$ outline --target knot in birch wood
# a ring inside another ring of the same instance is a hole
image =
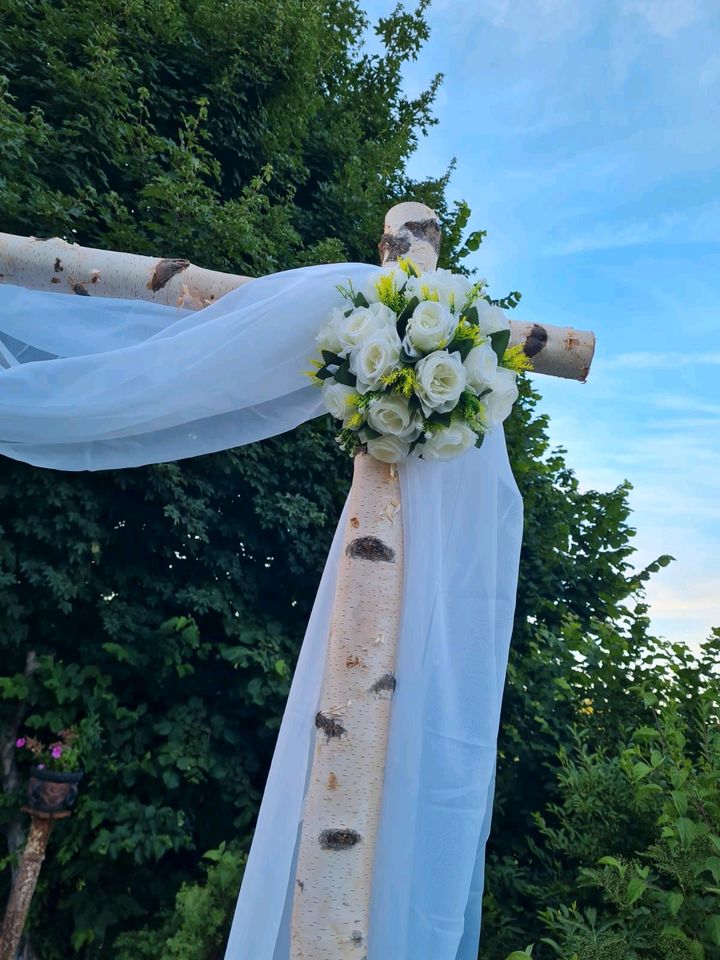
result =
[[[186,270],[190,265],[190,261],[185,259],[163,259],[158,261],[154,269],[148,284],[148,289],[157,292],[163,288],[174,276]]]
[[[350,542],[346,549],[346,555],[351,558],[366,560],[373,562],[386,562],[391,563],[395,561],[395,551],[378,537],[370,536],[365,536],[354,539]]]
[[[357,831],[350,829],[328,829],[321,832],[319,839],[320,846],[323,850],[336,851],[342,851],[350,849],[360,842],[362,838]]]
[[[523,351],[528,358],[533,358],[545,347],[548,341],[548,334],[544,327],[534,323],[527,336],[523,347]]]

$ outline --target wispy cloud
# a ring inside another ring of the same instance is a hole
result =
[[[606,359],[605,363],[608,368],[614,367],[640,369],[676,369],[680,367],[713,366],[720,365],[720,353],[704,353],[700,352],[692,353],[670,352],[634,352],[621,354]]]
[[[646,401],[656,407],[669,410],[694,414],[703,414],[715,417],[720,415],[720,405],[706,402],[693,396],[657,393],[648,397]]]
[[[704,5],[700,0],[624,0],[620,6],[621,12],[629,17],[640,20],[652,34],[665,39],[670,39],[674,37],[681,31],[694,23],[702,17]]]
[[[716,205],[704,205],[698,208],[660,214],[652,218],[623,223],[617,220],[595,225],[592,229],[583,231],[549,248],[545,254],[552,256],[564,256],[595,251],[660,243],[682,243],[717,242],[720,232],[720,207]]]

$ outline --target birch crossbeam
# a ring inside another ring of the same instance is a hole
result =
[[[157,258],[85,247],[56,238],[46,240],[0,233],[0,282],[71,295],[112,297],[143,300],[192,309],[200,309],[253,278],[198,267],[186,259]],[[521,344],[536,373],[582,381],[587,379],[595,348],[595,337],[592,332],[511,320],[511,345]],[[379,246],[384,260],[389,259],[388,243]],[[411,230],[414,225],[412,221],[406,224]]]

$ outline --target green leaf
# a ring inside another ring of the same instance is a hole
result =
[[[487,231],[483,230],[478,230],[470,234],[466,240],[464,245],[469,251],[473,252],[477,251],[482,242],[484,237],[487,236]]]
[[[452,412],[442,413],[434,412],[426,419],[431,423],[440,425],[444,427],[449,427],[452,419]]]
[[[678,813],[683,816],[687,813],[688,807],[688,796],[686,792],[674,790],[671,793],[671,797],[674,805]]]
[[[330,379],[335,375],[325,367],[322,367],[317,370],[314,375],[316,379],[323,381]]]
[[[321,353],[326,366],[332,364],[342,364],[345,358],[333,352],[328,350],[322,349]]]
[[[479,315],[476,306],[473,305],[462,311],[459,319],[468,321],[471,325],[476,326],[479,324]]]
[[[705,930],[708,937],[715,946],[720,946],[720,914],[714,914],[709,917],[705,924]]]
[[[353,301],[355,307],[369,307],[369,303],[365,296],[359,292],[355,292],[355,295]]]
[[[335,382],[351,387],[355,387],[357,383],[357,377],[350,371],[349,364],[349,360],[346,359],[337,369],[334,374]]]
[[[458,339],[450,342],[447,347],[448,353],[459,352],[462,361],[465,360],[472,349],[474,345],[472,341],[467,339]]]
[[[406,304],[404,308],[399,315],[397,321],[397,330],[401,340],[405,335],[407,324],[415,309],[418,305],[420,301],[417,297],[412,297]]]
[[[667,897],[668,909],[672,916],[677,916],[677,915],[684,900],[683,894],[679,892],[670,892]]]
[[[697,836],[698,832],[697,826],[691,819],[684,817],[680,817],[675,824],[675,829],[680,838],[682,844],[686,849]]]
[[[490,334],[490,340],[493,348],[499,360],[501,360],[509,344],[510,336],[510,330],[508,329]]]
[[[639,877],[635,877],[630,880],[627,889],[627,894],[628,904],[633,904],[643,895],[647,888],[647,884],[646,881]]]
[[[643,778],[652,771],[652,767],[646,763],[640,761],[635,763],[633,769],[633,779],[636,781]]]

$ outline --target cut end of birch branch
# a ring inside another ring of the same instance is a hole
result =
[[[533,372],[583,382],[587,380],[594,353],[596,340],[593,332],[553,326],[511,321],[511,334],[510,345],[521,345],[525,354],[533,364]]]
[[[382,264],[396,261],[402,257],[410,257],[422,272],[436,268],[441,239],[441,232],[439,219],[435,211],[422,203],[405,202],[396,205],[390,209],[386,215],[383,234],[378,246]]]

